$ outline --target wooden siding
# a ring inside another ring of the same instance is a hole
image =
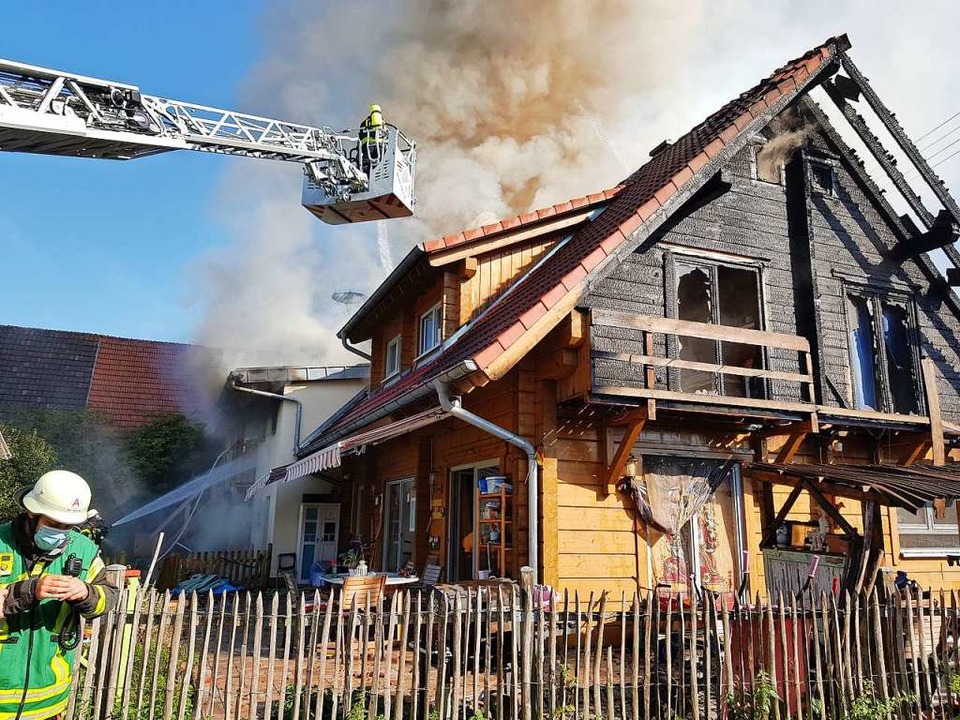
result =
[[[715,200],[674,221],[666,232],[641,246],[595,288],[582,304],[588,307],[655,317],[674,317],[676,304],[675,278],[669,276],[668,253],[679,259],[690,253],[713,252],[758,267],[763,288],[761,304],[762,330],[790,335],[798,334],[785,188],[781,185],[754,180],[752,176],[753,148],[749,146],[735,156],[724,172],[732,183],[731,190]],[[619,360],[593,358],[593,384],[644,387],[643,367]],[[592,336],[593,349],[602,352],[644,354],[641,332],[630,329],[596,326]],[[790,373],[803,372],[795,352],[775,348],[769,351],[767,368]],[[799,387],[794,383],[771,381],[770,400],[797,402],[801,398]],[[656,368],[657,386],[669,386],[671,382],[666,368]],[[655,339],[654,353],[663,357],[669,348],[661,335]]]
[[[460,325],[465,324],[497,297],[551,247],[556,243],[558,235],[537,238],[481,255],[477,258],[476,274],[462,282],[460,296]]]
[[[897,292],[910,294],[916,303],[923,354],[933,359],[937,369],[939,394],[944,419],[955,424],[960,420],[960,321],[947,305],[931,295],[928,280],[914,261],[890,261],[884,255],[898,240],[880,209],[856,180],[848,165],[837,158],[831,163],[835,172],[835,197],[812,192],[807,196],[816,294],[819,300],[820,338],[824,373],[838,389],[847,403],[852,403],[850,385],[850,361],[847,338],[848,329],[844,293],[845,284],[871,284]],[[817,134],[811,141],[813,151],[832,151],[825,139]],[[840,405],[832,393],[824,391],[824,404]]]

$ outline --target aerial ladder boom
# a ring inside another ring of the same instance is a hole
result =
[[[304,166],[303,205],[323,221],[335,224],[411,216],[414,202],[415,144],[390,124],[368,131],[361,142],[362,131],[335,131],[143,94],[139,87],[0,59],[0,150],[77,157],[127,160],[181,149],[300,163]]]

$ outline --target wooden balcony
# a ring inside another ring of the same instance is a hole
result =
[[[809,342],[803,337],[757,330],[664,318],[641,316],[603,310],[594,310],[591,319],[591,355],[594,361],[608,361],[614,367],[623,362],[622,377],[632,379],[621,383],[594,371],[592,394],[606,396],[623,396],[648,400],[730,406],[811,415],[815,421],[817,408]],[[643,352],[622,352],[598,349],[597,345],[612,345],[608,337],[606,343],[594,336],[602,328],[617,328],[616,334],[626,338],[622,344],[642,348]],[[713,362],[677,357],[681,343],[691,347],[696,343],[708,350],[712,347]],[[774,351],[781,366],[792,364],[788,357],[795,353],[796,371],[771,369],[767,366]],[[730,355],[737,355],[743,362],[730,362]],[[697,391],[690,391],[686,385],[699,385]]]

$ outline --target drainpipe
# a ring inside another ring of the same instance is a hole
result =
[[[535,447],[519,436],[463,408],[459,397],[450,399],[448,386],[438,380],[433,383],[443,410],[465,422],[515,446],[525,452],[527,456],[528,516],[528,565],[533,568],[533,582],[537,581],[539,521],[538,512],[538,476]]]
[[[296,459],[301,449],[300,443],[301,437],[301,423],[303,410],[301,401],[291,396],[267,392],[239,386],[238,387],[236,379],[231,378],[230,385],[234,390],[247,393],[288,402],[293,402],[296,406],[296,415],[295,424],[293,454]]]
[[[355,347],[350,345],[346,337],[341,337],[341,343],[344,348],[350,352],[355,354],[363,358],[368,361],[372,361],[372,356],[362,351]]]

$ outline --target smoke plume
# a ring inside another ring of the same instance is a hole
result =
[[[957,9],[947,1],[915,6],[854,0],[843,6],[824,0],[811,0],[804,8],[745,0],[666,2],[659,0],[406,0],[281,0],[270,3],[262,19],[263,56],[242,88],[236,107],[262,114],[337,128],[356,128],[372,102],[381,103],[386,118],[418,142],[417,217],[389,222],[389,240],[378,236],[376,223],[327,228],[298,206],[300,173],[285,164],[239,160],[233,163],[214,201],[238,241],[207,260],[198,272],[198,301],[207,309],[199,340],[246,351],[270,351],[290,362],[354,362],[332,335],[353,310],[330,300],[334,291],[370,292],[415,242],[608,187],[644,162],[647,151],[665,139],[673,139],[769,71],[834,34],[849,30],[860,67],[869,68],[877,89],[911,132],[922,132],[953,111],[959,83],[950,73],[916,72],[917,66],[950,68]]]

